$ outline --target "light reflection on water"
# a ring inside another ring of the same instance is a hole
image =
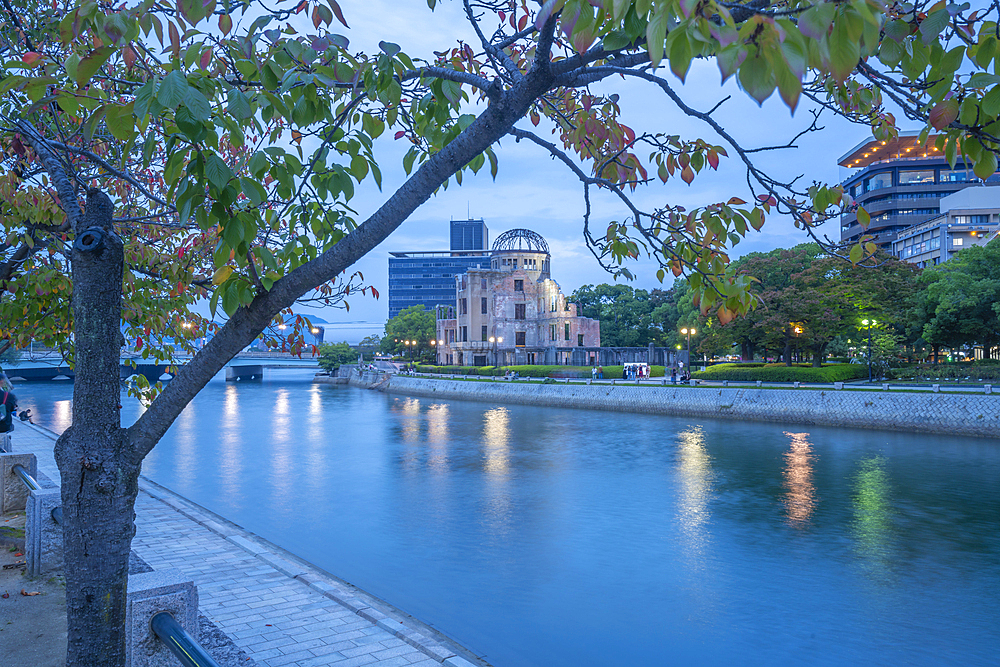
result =
[[[242,384],[210,382],[145,462],[145,475],[438,627],[501,667],[693,664],[992,664],[1000,638],[1000,442],[983,440],[660,417],[421,399],[310,384],[289,373],[282,381]],[[69,386],[18,386],[20,401],[54,427],[67,424]],[[126,423],[138,415],[139,407],[124,400]]]

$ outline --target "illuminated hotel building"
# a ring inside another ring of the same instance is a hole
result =
[[[855,242],[864,234],[873,234],[876,245],[891,252],[893,244],[904,230],[939,217],[941,198],[982,182],[960,159],[952,170],[942,152],[935,147],[936,136],[932,135],[922,144],[916,132],[901,133],[895,140],[879,141],[873,139],[863,142],[841,157],[837,164],[854,172],[842,182],[847,194],[871,215],[871,223],[866,231],[857,221],[857,207],[852,206],[841,218],[841,241]],[[1000,182],[1000,174],[994,174],[986,183]]]

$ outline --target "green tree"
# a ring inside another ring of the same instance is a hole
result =
[[[76,368],[72,425],[57,442],[56,458],[62,475],[69,646],[67,662],[75,667],[124,665],[124,607],[133,511],[141,463],[192,397],[236,354],[301,297],[340,300],[353,289],[345,272],[442,187],[499,163],[494,147],[508,136],[531,145],[579,178],[584,194],[584,236],[601,263],[618,275],[632,275],[623,263],[645,251],[674,276],[687,275],[693,302],[725,323],[752,308],[751,282],[730,267],[728,249],[773,212],[789,213],[807,231],[838,216],[846,203],[841,186],[816,183],[805,188],[769,175],[755,162],[759,149],[742,145],[710,112],[694,109],[675,91],[670,77],[688,78],[693,59],[712,59],[759,104],[776,92],[793,111],[803,96],[870,128],[877,139],[895,135],[895,120],[883,105],[883,93],[937,137],[936,144],[953,163],[961,150],[982,178],[997,168],[996,18],[1000,9],[870,1],[797,0],[779,7],[758,3],[551,0],[540,6],[465,2],[476,43],[458,42],[420,60],[384,39],[375,53],[354,53],[334,26],[348,22],[335,0],[279,0],[275,3],[70,0],[61,6],[36,0],[2,4],[0,103],[0,347],[32,339],[63,350]],[[160,394],[146,393],[148,407],[133,426],[122,429],[117,404],[121,323],[143,355],[169,359],[196,336],[215,335]],[[692,182],[731,153],[746,166],[750,192],[691,208],[658,201],[646,210],[632,193],[656,180]],[[644,82],[675,108],[706,128],[720,144],[621,123],[621,97],[609,87],[619,76]],[[375,140],[385,133],[410,144],[402,165],[407,179],[360,221],[349,203],[359,182],[383,183]],[[611,196],[624,207],[618,219],[594,221],[591,203],[599,193]],[[218,330],[188,308],[201,297],[229,319]],[[843,253],[855,264],[874,254],[874,245],[866,239]],[[545,118],[554,142],[528,128]]]
[[[607,283],[598,285],[583,285],[569,296],[569,301],[577,303],[582,316],[600,320],[601,326],[601,342],[604,347],[645,347],[651,342],[659,345],[662,337],[658,328],[654,327],[652,317],[653,303],[650,293],[645,290],[633,288],[627,285],[612,285]]]
[[[916,300],[914,316],[922,324],[921,333],[923,339],[933,347],[936,363],[940,346],[955,348],[982,344],[988,356],[1000,342],[1000,256],[1000,241],[994,239],[984,246],[975,246],[962,251],[948,262],[925,270],[920,278],[924,288]]]
[[[435,312],[426,310],[421,303],[402,310],[394,317],[388,320],[385,330],[385,335],[381,340],[381,347],[382,351],[399,355],[403,355],[408,359],[419,359],[426,354],[433,352],[434,347],[429,342],[436,339]]]
[[[318,349],[319,355],[318,363],[322,369],[328,372],[334,371],[343,364],[357,363],[358,354],[346,341],[338,343],[324,344],[320,345]]]

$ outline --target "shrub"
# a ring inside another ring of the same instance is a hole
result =
[[[503,376],[508,372],[516,372],[520,377],[585,378],[591,378],[591,366],[580,367],[557,365],[528,365],[501,367],[449,366],[421,365],[416,365],[416,371],[420,373],[433,373],[459,375]],[[604,366],[604,378],[621,378],[623,366]],[[664,373],[664,366],[650,366],[651,377],[662,377]]]
[[[814,368],[805,364],[795,365],[788,367],[783,364],[769,364],[758,367],[746,368],[747,364],[725,364],[711,367],[705,371],[692,373],[693,378],[711,380],[789,382],[799,381],[804,382],[825,383],[863,379],[868,379],[867,365],[845,364],[826,365],[821,368]]]

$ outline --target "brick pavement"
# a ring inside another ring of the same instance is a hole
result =
[[[199,590],[200,610],[256,662],[267,667],[295,666],[376,667],[469,667],[486,664],[433,630],[359,590],[324,573],[305,562],[143,477],[136,505],[137,531],[132,547],[153,569],[176,568],[193,578]],[[13,435],[14,451],[36,453],[40,472],[58,484],[59,475],[51,453],[55,435],[43,429],[20,424]]]

